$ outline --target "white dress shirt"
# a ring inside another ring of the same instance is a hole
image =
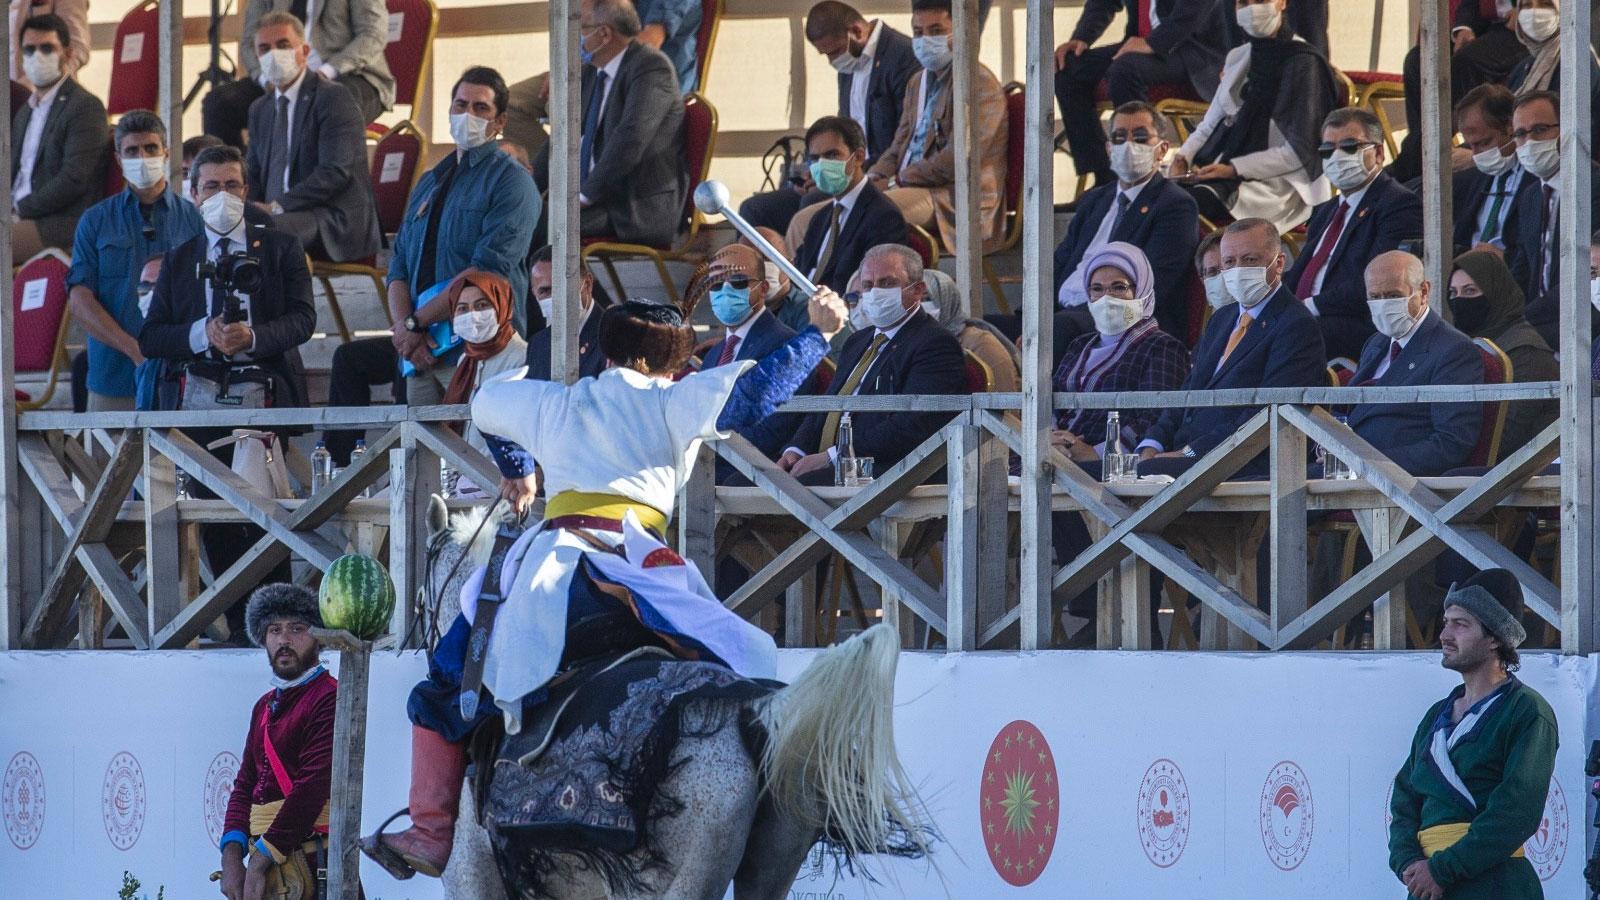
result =
[[[882,346],[886,347],[910,319],[922,310],[918,307],[912,311],[895,324],[887,329],[879,328],[874,329],[874,338],[881,334],[885,339]],[[837,446],[830,446],[826,451],[831,462],[837,463]],[[802,456],[808,455],[802,448],[792,446],[785,449],[784,454],[793,452]],[[864,376],[849,396],[858,395],[862,385],[867,382]],[[872,362],[872,366],[876,366],[882,358],[882,347]]]
[[[1484,195],[1475,222],[1474,239],[1483,234],[1489,223],[1489,214],[1494,205],[1498,186],[1504,177],[1503,194],[1500,198],[1500,204],[1496,235],[1489,243],[1504,250],[1504,236],[1509,220],[1509,215],[1526,171],[1518,164],[1514,164],[1507,172],[1491,179],[1490,190]]]
[[[240,222],[227,235],[219,235],[208,228],[204,231],[207,243],[207,260],[215,261],[219,257],[218,244],[224,236],[230,241],[229,253],[237,253],[247,250],[245,221],[241,215]],[[207,312],[191,324],[189,342],[192,352],[198,355],[206,352],[211,345],[205,330],[207,321],[213,316],[214,303],[210,283],[203,281],[207,304]],[[253,328],[250,295],[241,292],[236,295],[246,316],[245,322]],[[253,335],[250,348],[239,355],[248,356],[254,349],[255,344]]]
[[[63,77],[42,94],[36,93],[30,95],[28,101],[32,111],[23,139],[18,171],[13,186],[13,208],[32,192],[32,176],[39,152],[42,135],[60,88],[67,80]]]
[[[868,91],[873,70],[873,62],[881,33],[884,27],[881,20],[874,20],[870,34],[859,60],[857,69],[852,73],[850,86],[849,117],[857,122],[862,128],[864,134],[870,133],[867,112]]]
[[[1110,242],[1113,228],[1116,221],[1120,198],[1126,197],[1130,211],[1144,189],[1154,177],[1154,173],[1146,180],[1127,188],[1119,182],[1113,202],[1101,220],[1098,228],[1084,252],[1077,267],[1067,275],[1058,292],[1058,305],[1063,309],[1087,304],[1089,299],[1083,284],[1081,267],[1096,251]]]
[[[854,187],[833,201],[840,205],[839,226],[841,236],[848,217],[867,183],[867,179],[863,175]],[[830,233],[828,228],[824,227],[822,240],[816,257],[820,262],[829,245]],[[817,214],[826,224],[827,216],[831,215],[831,206],[824,206]],[[807,273],[809,278],[815,280],[817,274],[817,267],[813,266],[811,271]]]

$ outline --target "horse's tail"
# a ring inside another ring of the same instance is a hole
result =
[[[895,746],[893,726],[894,682],[899,650],[897,632],[882,623],[818,655],[794,683],[757,703],[754,712],[767,734],[761,761],[763,788],[785,814],[809,821],[851,856],[886,852],[921,856],[930,833],[920,799],[900,763]]]

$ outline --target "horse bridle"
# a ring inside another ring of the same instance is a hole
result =
[[[470,555],[471,547],[475,545],[484,526],[492,519],[505,498],[497,497],[466,543],[463,552],[452,565],[441,582],[434,579],[436,563],[445,541],[449,539],[450,531],[447,527],[429,539],[423,574],[423,584],[417,588],[419,613],[407,635],[407,640],[398,646],[408,646],[418,627],[423,628],[425,647],[430,654],[443,635],[438,614],[440,598],[431,593],[435,584],[448,585],[455,576],[461,565]]]

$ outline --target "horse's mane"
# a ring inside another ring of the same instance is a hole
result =
[[[488,562],[496,532],[495,523],[485,523],[493,504],[453,513],[449,516],[446,531],[446,539],[451,543],[464,548],[465,559],[463,566],[468,572]]]

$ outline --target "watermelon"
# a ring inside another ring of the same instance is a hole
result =
[[[371,557],[359,554],[347,554],[335,560],[324,574],[319,591],[319,610],[326,628],[347,630],[362,640],[372,640],[388,628],[395,605],[395,590],[388,572],[382,564]]]

